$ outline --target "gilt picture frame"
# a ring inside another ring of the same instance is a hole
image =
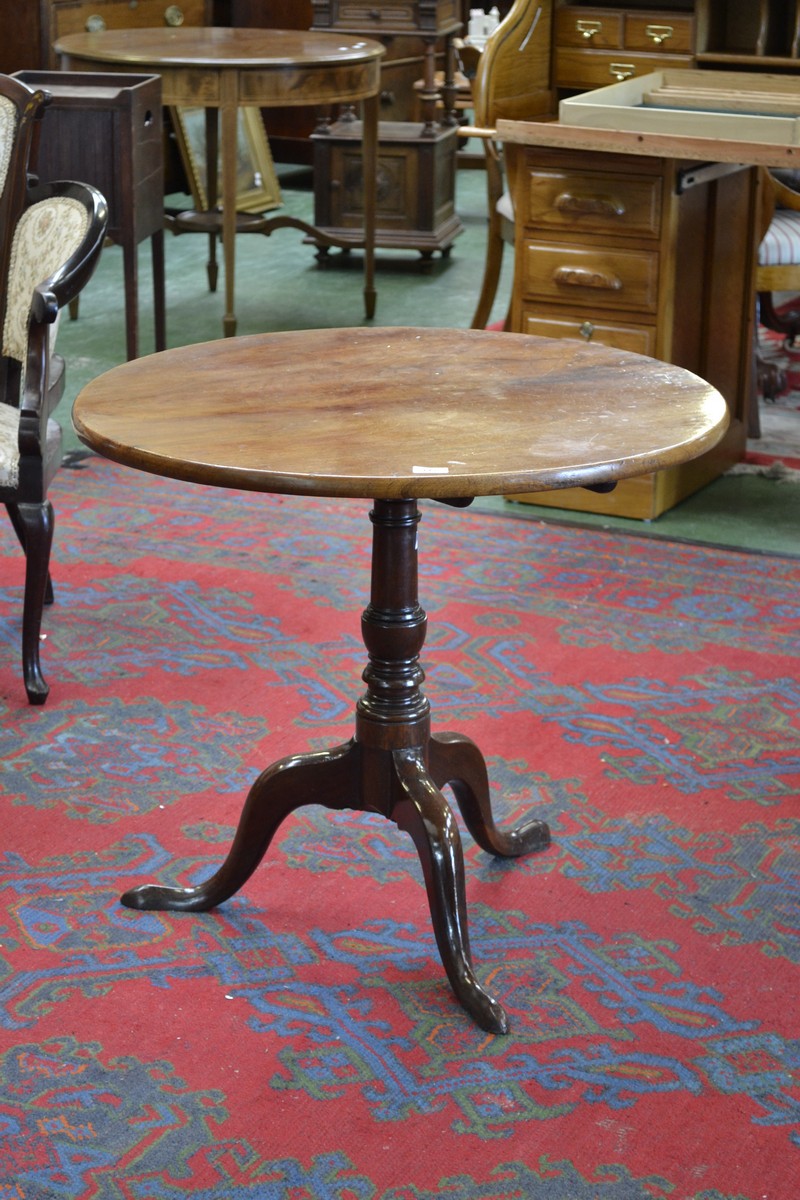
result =
[[[279,207],[283,201],[261,112],[258,107],[247,106],[237,109],[237,211],[245,213],[260,213]],[[206,211],[208,207],[205,109],[201,107],[170,107],[170,113],[180,155],[187,177],[193,202],[197,211]]]

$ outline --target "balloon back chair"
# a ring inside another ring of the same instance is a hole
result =
[[[37,186],[29,174],[36,124],[45,114],[48,95],[0,74],[0,405],[0,494],[26,558],[22,628],[22,668],[29,703],[44,704],[49,690],[40,669],[39,650],[43,605],[53,599],[49,570],[54,518],[48,490],[61,462],[61,428],[51,414],[64,392],[64,364],[53,348],[58,312],[77,295],[92,275],[103,243],[108,217],[104,198],[93,187],[66,181]]]
[[[539,0],[515,0],[507,15],[488,38],[480,58],[472,87],[474,124],[483,135],[487,183],[488,221],[486,257],[481,291],[471,328],[485,328],[493,306],[501,272],[504,244],[514,243],[514,215],[510,189],[506,187],[501,145],[490,135],[498,119],[529,120],[552,115],[554,103],[553,93],[549,85],[551,25],[550,7]]]

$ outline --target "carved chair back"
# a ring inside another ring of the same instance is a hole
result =
[[[552,111],[553,99],[549,81],[551,26],[551,0],[516,0],[507,15],[488,39],[479,61],[473,87],[474,120],[477,127],[492,128],[498,119],[529,119]]]

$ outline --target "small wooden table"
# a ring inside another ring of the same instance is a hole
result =
[[[420,854],[439,953],[456,996],[480,1026],[495,1033],[507,1030],[506,1013],[475,979],[469,947],[462,850],[457,825],[440,788],[449,783],[468,829],[481,847],[495,855],[516,856],[548,845],[549,827],[537,819],[505,832],[494,826],[486,767],[478,745],[460,733],[432,734],[420,660],[427,620],[417,595],[418,498],[464,506],[475,496],[581,485],[599,486],[688,459],[718,442],[728,422],[726,403],[712,387],[686,371],[641,356],[578,342],[466,330],[387,328],[322,330],[259,335],[186,347],[121,365],[92,382],[78,395],[72,416],[82,442],[115,461],[153,473],[193,482],[268,492],[372,499],[373,545],[371,597],[361,621],[368,661],[352,741],[329,750],[286,757],[263,772],[251,787],[229,855],[213,877],[195,888],[142,885],[121,897],[129,908],[204,911],[235,893],[257,868],[283,818],[306,803],[382,814],[410,833]]]
[[[145,72],[161,75],[163,103],[168,106],[200,106],[220,112],[222,213],[211,212],[215,227],[221,227],[225,270],[225,313],[222,326],[227,337],[236,333],[234,303],[237,149],[237,110],[239,106],[322,106],[363,103],[362,161],[364,184],[364,289],[366,317],[375,315],[374,260],[377,145],[377,107],[380,78],[380,61],[386,49],[375,40],[338,34],[295,31],[181,26],[176,28],[106,30],[63,37],[55,45],[62,69],[74,71],[108,70]],[[280,227],[295,227],[318,239],[326,236],[301,219],[285,215],[249,222],[249,229],[268,234]],[[210,206],[214,209],[215,196],[210,183],[216,176],[216,136],[207,137]],[[329,245],[345,245],[340,239],[328,236]]]

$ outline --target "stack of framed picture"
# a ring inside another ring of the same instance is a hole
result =
[[[241,107],[238,111],[237,165],[237,211],[244,213],[261,213],[280,207],[282,202],[280,189],[261,111],[258,107]],[[205,126],[206,108],[171,107],[170,115],[178,147],[195,208],[199,212],[209,211],[207,178],[206,130]]]

